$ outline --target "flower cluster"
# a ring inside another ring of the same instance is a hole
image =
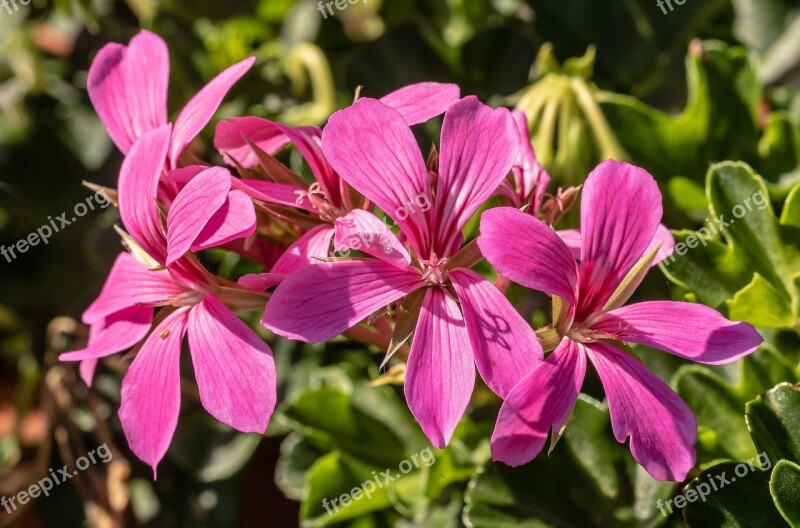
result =
[[[488,387],[504,400],[492,440],[493,457],[513,466],[529,462],[541,451],[549,433],[557,440],[579,393],[588,361],[597,369],[608,398],[614,434],[621,443],[629,437],[632,455],[655,479],[682,480],[695,462],[696,420],[687,406],[669,387],[640,364],[626,343],[647,345],[698,362],[723,365],[755,351],[762,339],[750,324],[730,322],[713,309],[698,304],[656,301],[625,305],[651,266],[670,255],[675,242],[661,222],[661,195],[653,178],[643,169],[613,161],[604,162],[588,176],[582,190],[580,230],[555,231],[551,226],[575,200],[577,188],[546,195],[549,177],[535,158],[523,114],[489,107],[449,84],[412,84],[380,99],[362,98],[331,116],[325,127],[292,127],[257,117],[239,117],[220,122],[213,143],[230,169],[201,162],[191,147],[235,82],[253,65],[253,57],[230,67],[205,86],[170,124],[165,111],[170,62],[164,41],[144,30],[127,45],[109,44],[95,58],[87,79],[90,98],[114,143],[125,154],[116,191],[124,245],[100,294],[82,316],[91,333],[86,348],[64,354],[61,360],[79,361],[82,378],[90,385],[98,359],[133,347],[136,353],[122,384],[119,417],[132,451],[155,469],[165,454],[177,425],[180,406],[180,351],[187,336],[201,403],[213,417],[241,432],[265,432],[277,400],[275,366],[269,346],[233,313],[264,309],[261,324],[279,336],[311,343],[329,340],[341,334],[387,347],[387,359],[402,348],[407,354],[404,389],[409,408],[434,447],[446,446],[470,401],[478,372]],[[505,279],[552,296],[553,325],[534,331],[503,295]],[[244,276],[236,283],[210,273],[196,253],[211,248],[229,250],[263,266],[263,272]],[[410,128],[444,114],[440,144],[424,157]],[[315,181],[311,183],[275,159],[288,145],[299,151]],[[482,213],[478,240],[464,241],[463,227],[483,206],[503,203]],[[493,283],[470,268],[484,258],[502,275]],[[344,251],[348,258],[329,256]]]

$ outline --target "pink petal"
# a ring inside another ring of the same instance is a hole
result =
[[[425,211],[431,207],[430,188],[426,166],[413,134],[403,118],[398,112],[374,99],[361,98],[350,107],[333,114],[323,132],[322,140],[323,150],[334,169],[354,188],[368,198],[398,224],[400,228],[408,237],[416,253],[427,257],[428,251],[423,251],[423,242],[427,240],[428,227]]]
[[[503,275],[513,281],[530,288],[565,298],[572,304],[575,300],[577,284],[577,265],[569,250],[553,230],[537,218],[510,207],[498,207],[484,212],[481,217],[478,245],[486,259]]]
[[[122,427],[131,449],[136,456],[153,467],[155,479],[157,465],[167,451],[177,424],[180,407],[180,357],[181,345],[188,318],[188,308],[181,308],[171,314],[155,328],[139,350],[122,382],[119,415]]]
[[[645,251],[645,254],[647,254],[660,244],[660,248],[652,263],[651,268],[667,258],[673,253],[675,245],[675,241],[669,229],[662,224],[659,224],[654,237]]]
[[[237,187],[256,200],[260,200],[269,203],[299,208],[313,213],[317,213],[317,211],[307,198],[297,201],[300,195],[308,190],[291,184],[289,184],[247,179],[237,181]]]
[[[651,268],[671,255],[674,249],[675,242],[670,230],[660,223],[654,237],[643,254],[643,256],[648,254],[660,244],[660,249],[651,263]],[[580,261],[581,255],[581,232],[577,229],[569,229],[556,231],[561,240],[566,244],[577,261]]]
[[[231,173],[226,169],[219,167],[212,167],[203,171],[186,184],[174,200],[167,216],[168,250],[167,266],[188,252],[196,240],[215,214],[221,209],[227,198],[231,185]]]
[[[325,224],[313,228],[304,234],[289,246],[275,264],[271,271],[272,274],[288,274],[307,266],[320,263],[321,259],[329,257],[331,242],[334,235],[334,228],[329,225]]]
[[[151,270],[136,260],[131,254],[124,252],[118,256],[98,297],[83,314],[82,319],[84,323],[92,325],[99,323],[106,317],[138,304],[154,304],[171,299],[184,292],[166,270]]]
[[[237,284],[251,291],[258,292],[263,292],[272,287],[276,286],[285,280],[290,275],[286,273],[256,273],[254,274],[248,274],[243,276],[238,279]]]
[[[543,357],[542,347],[531,326],[525,321],[504,296],[487,280],[473,271],[461,268],[449,272],[450,279],[461,305],[472,349],[479,372],[489,387],[501,397],[505,397],[508,393],[524,376],[541,362]]]
[[[334,246],[336,250],[341,252],[353,249],[358,250],[395,265],[401,269],[406,269],[410,266],[411,258],[408,252],[387,225],[373,214],[367,211],[357,209],[335,220],[335,231]]]
[[[247,168],[252,168],[259,164],[258,158],[249,143],[257,145],[260,149],[269,154],[273,155],[281,151],[291,141],[279,126],[274,126],[272,122],[258,117],[247,116],[233,118],[222,121],[216,127],[214,139],[214,146],[222,153],[226,163],[233,165],[235,161]]]
[[[445,289],[429,288],[425,293],[408,360],[404,389],[409,408],[434,447],[443,448],[448,444],[457,425],[464,413],[470,400],[475,380],[475,369],[468,334],[457,303]]]
[[[198,251],[223,245],[233,240],[253,235],[257,227],[257,221],[255,209],[252,201],[244,192],[236,190],[228,193],[225,201],[222,206],[208,221],[191,246],[191,251]]]
[[[509,393],[500,410],[491,442],[493,459],[515,467],[531,461],[540,453],[552,428],[554,434],[559,434],[574,406],[584,380],[586,368],[586,357],[581,346],[565,337],[554,351],[534,370],[527,375]]]
[[[145,337],[150,329],[153,319],[153,307],[133,306],[112,314],[95,324],[91,326],[87,347],[83,349],[64,353],[59,356],[59,361],[77,361],[100,358],[128,349]]]
[[[210,121],[225,96],[231,88],[252,66],[255,61],[255,57],[249,57],[229,67],[214,78],[191,99],[180,113],[175,123],[169,157],[172,169],[176,167],[178,158],[186,147],[202,130]]]
[[[137,138],[147,131],[167,123],[167,110],[166,103],[169,74],[169,58],[166,43],[159,37],[145,29],[132,38],[128,47],[114,43],[104,46],[98,53],[89,69],[87,86],[90,99],[113,141],[123,153],[127,153]]]
[[[166,244],[160,225],[159,214],[155,199],[157,195],[159,179],[163,170],[167,149],[169,145],[170,125],[165,125],[147,132],[136,141],[123,162],[120,171],[118,189],[119,211],[122,222],[128,232],[141,247],[153,258],[160,261],[166,256]]]
[[[267,304],[262,321],[264,326],[281,336],[306,342],[319,342],[329,340],[355,325],[368,316],[425,285],[418,273],[400,270],[391,264],[378,260],[357,260],[308,266],[294,273],[278,287]]]
[[[654,237],[662,216],[661,194],[653,177],[643,169],[626,163],[607,161],[597,166],[589,175],[583,187],[581,206],[582,249],[580,271],[580,293],[578,317],[586,316],[601,308],[611,296],[628,272],[644,254]]]
[[[581,255],[581,234],[579,229],[568,229],[566,230],[559,230],[555,232],[566,245],[576,261],[580,261]]]
[[[432,226],[437,225],[435,249],[439,255],[448,254],[460,234],[461,229],[467,221],[495,191],[511,169],[519,151],[519,134],[508,110],[504,108],[493,109],[483,104],[471,95],[452,105],[445,115],[442,131],[437,189]]]
[[[89,360],[84,360],[79,363],[79,373],[81,378],[87,386],[87,387],[91,387],[93,382],[93,378],[99,359],[87,359]]]
[[[459,100],[460,94],[460,88],[455,84],[446,84],[431,82],[424,82],[406,86],[390,93],[380,99],[381,102],[399,112],[409,126],[425,122],[432,118],[445,112],[448,108]]]
[[[656,348],[693,361],[715,365],[729,363],[752,353],[759,347],[763,339],[750,323],[729,321],[714,309],[699,304],[670,301],[650,301],[624,306],[601,316],[592,327],[597,330],[616,334],[622,332],[622,340]]]
[[[525,200],[532,199],[534,212],[538,211],[542,201],[542,197],[551,179],[549,175],[539,162],[535,155],[529,134],[526,115],[521,111],[517,110],[512,113],[520,138],[520,151],[512,169],[517,188],[519,192],[519,203],[514,205],[521,206],[525,204]]]
[[[228,163],[236,161],[246,167],[254,167],[260,163],[251,145],[255,145],[268,154],[275,155],[290,143],[294,145],[309,165],[312,173],[333,205],[340,208],[343,204],[342,187],[339,178],[322,153],[319,128],[311,126],[292,127],[262,118],[252,117],[230,119],[221,123],[217,128],[214,144],[222,153]]]
[[[267,344],[250,328],[233,314],[215,297],[208,294],[201,303],[191,309],[188,325],[188,338],[201,401],[205,409],[218,420],[242,432],[265,432],[276,403],[276,375],[272,352]]]
[[[586,346],[587,352],[600,377],[606,393],[615,437],[621,444],[630,436],[630,448],[635,460],[655,479],[663,481],[683,481],[695,463],[696,457],[694,446],[697,436],[697,421],[687,404],[663,382],[627,353],[615,347],[602,342],[596,342]]]

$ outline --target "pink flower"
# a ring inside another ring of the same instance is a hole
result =
[[[310,342],[326,341],[359,323],[364,318],[418,291],[419,313],[406,371],[405,392],[410,409],[435,447],[446,446],[469,402],[475,381],[475,365],[490,388],[503,397],[541,358],[541,346],[529,325],[488,281],[472,271],[458,265],[462,241],[461,228],[497,188],[517,158],[520,137],[507,109],[493,110],[470,96],[450,106],[444,117],[438,171],[431,176],[404,115],[376,99],[363,98],[331,117],[322,135],[322,150],[338,174],[398,224],[403,242],[379,218],[365,210],[352,211],[345,222],[337,223],[337,244],[339,248],[354,247],[357,239],[361,251],[375,258],[330,262],[304,268],[294,273],[275,290],[264,312],[263,325],[284,337]]]
[[[563,338],[553,353],[509,392],[500,411],[492,441],[493,458],[514,466],[529,462],[541,451],[551,427],[557,436],[568,419],[582,385],[588,358],[597,371],[606,391],[614,434],[619,443],[630,437],[630,448],[635,459],[656,479],[682,481],[695,463],[696,419],[687,405],[665,384],[618,344],[627,342],[638,343],[702,363],[717,365],[734,361],[755,351],[763,340],[750,324],[731,322],[709,307],[685,302],[653,301],[623,306],[643,278],[658,249],[653,239],[665,236],[658,228],[662,213],[661,194],[652,176],[641,168],[608,160],[597,167],[587,178],[582,196],[580,264],[557,234],[540,220],[510,208],[498,208],[483,213],[478,243],[485,257],[499,272],[518,283],[561,299],[554,303],[555,328]]]
[[[514,164],[510,177],[503,181],[497,190],[497,194],[505,199],[508,205],[519,209],[526,205],[530,204],[527,212],[534,214],[539,211],[546,188],[551,178],[535,156],[528,130],[527,119],[523,112],[516,110],[512,112],[520,136],[520,149],[517,159]]]
[[[258,165],[262,161],[256,149],[273,157],[291,143],[305,159],[316,181],[309,187],[299,177],[286,170],[265,170],[265,176],[274,180],[239,179],[245,192],[253,198],[267,203],[298,208],[304,213],[303,220],[308,222],[307,214],[320,223],[301,236],[288,248],[283,259],[276,264],[271,274],[258,274],[244,277],[242,283],[261,291],[278,280],[274,274],[286,274],[303,265],[315,264],[322,258],[329,256],[329,248],[332,241],[341,239],[341,224],[351,224],[354,220],[347,215],[364,207],[364,198],[355,193],[333,168],[323,154],[321,142],[321,128],[313,126],[294,127],[262,118],[247,116],[222,121],[216,128],[214,143],[228,163],[249,169]],[[457,85],[426,82],[406,86],[383,97],[380,101],[398,111],[409,126],[421,123],[443,113],[459,99],[460,90]]]
[[[167,47],[163,39],[151,32],[143,30],[133,37],[128,47],[115,43],[108,44],[101,49],[93,61],[88,74],[88,90],[91,101],[111,137],[120,150],[126,154],[136,140],[144,133],[167,123],[167,93],[170,67]],[[246,73],[255,61],[255,57],[250,57],[225,70],[213,79],[190,100],[179,115],[173,127],[168,156],[169,168],[175,168],[183,151],[208,123],[232,85]]]
[[[231,313],[231,309],[256,309],[264,304],[265,296],[249,292],[209,274],[187,251],[212,245],[252,232],[256,226],[251,201],[231,188],[232,177],[224,168],[204,168],[177,195],[169,208],[164,232],[156,199],[172,136],[170,124],[144,132],[133,144],[121,168],[118,193],[121,220],[130,235],[125,239],[132,252],[119,255],[97,300],[83,313],[83,321],[91,326],[89,343],[85,349],[62,354],[60,360],[81,361],[81,375],[89,385],[98,359],[142,343],[122,383],[120,421],[134,454],[155,468],[166,452],[175,430],[180,407],[180,354],[183,338],[187,334],[202,406],[214,417],[239,431],[264,433],[276,402],[276,376],[271,350],[249,327]],[[164,306],[152,331],[155,306]]]

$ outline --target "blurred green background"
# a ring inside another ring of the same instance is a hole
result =
[[[796,392],[780,382],[797,383],[800,348],[796,278],[800,270],[800,199],[795,199],[800,172],[800,0],[692,0],[662,8],[653,0],[363,0],[324,18],[313,0],[170,1],[36,0],[0,10],[0,243],[8,247],[92,194],[81,181],[114,187],[121,160],[89,103],[85,84],[91,59],[106,42],[126,42],[143,26],[167,40],[171,61],[169,108],[172,117],[216,72],[253,53],[257,64],[227,97],[215,120],[234,115],[259,115],[293,124],[322,124],[333,111],[352,102],[356,86],[375,98],[414,81],[454,82],[491,105],[516,106],[527,113],[536,152],[555,179],[550,188],[580,184],[596,162],[611,157],[635,162],[655,175],[665,197],[665,222],[671,229],[697,229],[710,214],[728,211],[745,192],[767,189],[773,205],[730,233],[739,245],[732,267],[719,260],[730,237],[671,265],[665,274],[654,270],[637,297],[698,300],[754,324],[768,337],[764,348],[747,361],[725,368],[692,367],[664,354],[642,355],[647,365],[673,384],[700,417],[699,464],[692,478],[720,461],[748,459],[769,444],[774,456],[800,462],[800,415]],[[113,208],[93,211],[11,262],[0,257],[0,495],[10,495],[104,442],[113,447],[114,458],[9,515],[0,509],[0,526],[298,526],[398,527],[784,526],[797,503],[783,497],[777,475],[772,495],[763,474],[700,506],[662,518],[654,504],[677,493],[678,486],[652,481],[613,439],[598,380],[590,378],[566,434],[553,453],[517,470],[489,462],[488,440],[499,402],[481,386],[450,447],[436,452],[436,464],[419,469],[376,496],[328,517],[319,502],[359,485],[374,471],[392,468],[427,445],[395,385],[367,385],[379,377],[380,351],[343,340],[305,348],[262,333],[274,348],[280,376],[280,406],[265,438],[236,434],[205,415],[188,388],[175,440],[154,484],[148,469],[129,452],[115,416],[124,359],[106,360],[92,392],[85,389],[72,364],[58,365],[57,355],[86,341],[79,315],[97,294],[120,246],[113,228],[119,215]],[[544,325],[548,307],[541,297],[512,288],[512,298],[531,320]],[[214,162],[210,125],[195,147]],[[779,475],[799,497],[800,466]],[[423,146],[439,139],[436,122],[417,132]],[[229,274],[237,262],[218,254],[215,272]],[[287,152],[284,162],[299,167],[299,157]],[[712,165],[727,160],[744,161],[747,165]],[[559,227],[572,227],[574,212]]]

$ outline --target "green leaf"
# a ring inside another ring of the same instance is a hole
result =
[[[703,443],[703,447],[711,453],[711,458],[725,458],[743,460],[755,455],[755,451],[743,417],[745,403],[731,386],[707,368],[696,365],[682,367],[676,376],[675,381],[676,392],[687,402],[697,417]]]
[[[747,424],[759,452],[765,452],[771,461],[786,459],[796,462],[800,462],[800,430],[797,426],[800,422],[800,391],[798,387],[783,383],[748,403],[746,409],[746,416]]]
[[[800,228],[800,185],[796,185],[792,190],[786,199],[780,221],[782,225]]]
[[[784,460],[777,463],[770,479],[770,490],[774,501],[780,513],[789,523],[792,528],[800,528],[800,466],[794,463]]]
[[[325,387],[303,393],[286,409],[285,416],[305,426],[305,432],[310,441],[322,449],[327,450],[335,446],[344,451],[380,465],[404,459],[406,454],[406,448],[401,439],[380,421],[372,417],[354,404],[350,395],[331,388]]]
[[[772,500],[769,491],[769,473],[758,469],[752,469],[745,463],[726,462],[707,469],[688,485],[682,495],[684,502],[684,519],[689,528],[727,528],[780,527],[785,525]],[[674,508],[683,504],[673,501],[665,504],[664,509]]]
[[[676,232],[676,253],[660,265],[665,273],[673,282],[695,294],[700,302],[715,307],[727,308],[732,319],[749,321],[758,327],[794,329],[800,324],[800,291],[798,279],[800,275],[800,240],[796,227],[789,224],[795,220],[795,196],[784,219],[779,221],[772,210],[766,185],[745,163],[725,162],[711,166],[707,176],[706,189],[710,206],[710,222],[697,233],[685,231]]]
[[[499,463],[489,463],[479,470],[470,484],[465,500],[464,517],[468,525],[476,528],[605,527],[628,527],[651,525],[658,513],[654,506],[656,499],[665,499],[674,487],[673,483],[659,483],[643,471],[638,471],[625,445],[614,442],[607,406],[581,394],[561,440],[549,455],[543,452],[528,464],[515,468]]]
[[[275,482],[287,497],[296,500],[302,500],[306,473],[324,453],[316,448],[298,433],[291,433],[281,444],[281,455],[277,463],[275,473]]]
[[[760,274],[756,273],[750,283],[734,295],[733,299],[726,301],[730,318],[734,320],[745,320],[760,328],[789,328],[795,323],[789,298],[781,291],[777,289]]]

